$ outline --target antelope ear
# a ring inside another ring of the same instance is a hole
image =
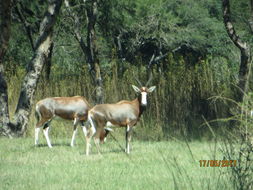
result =
[[[132,85],[132,89],[133,88],[135,92],[140,93],[141,91],[139,88],[134,85]]]
[[[149,88],[148,91],[149,93],[154,91],[156,88],[156,86],[153,86]]]

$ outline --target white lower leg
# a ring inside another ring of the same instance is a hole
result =
[[[125,151],[128,155],[130,152],[130,146],[131,134],[131,130],[132,130],[130,126],[127,126],[126,137],[126,150]]]
[[[77,127],[73,132],[71,143],[71,147],[73,147],[75,142],[75,138],[77,131]]]
[[[91,147],[90,142],[90,138],[88,136],[86,139],[86,154],[88,157],[90,148]]]
[[[101,154],[100,149],[100,144],[99,146],[100,140],[99,138],[94,138],[94,142],[96,146],[98,153],[99,154]]]
[[[87,131],[86,126],[82,126],[82,128],[84,135],[86,139],[86,155],[89,155],[90,143],[90,139],[91,138],[87,137]]]
[[[90,149],[91,146],[90,141],[93,135],[95,134],[96,130],[94,126],[93,124],[89,131],[89,134],[87,134],[86,141],[86,154],[88,157]]]
[[[130,152],[130,148],[129,141],[127,144],[126,153],[129,154]]]
[[[35,145],[38,145],[39,137],[40,128],[38,127],[36,127],[35,130]]]
[[[85,126],[82,126],[82,128],[85,138],[87,135],[87,130]]]
[[[52,148],[52,146],[48,135],[49,127],[45,128],[47,129],[43,129],[43,132],[47,142],[49,148]]]

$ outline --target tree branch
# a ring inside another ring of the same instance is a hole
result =
[[[70,7],[69,2],[68,0],[64,0],[65,5],[67,9],[68,14],[70,15],[73,20],[75,25],[74,26],[74,36],[75,38],[78,42],[84,54],[87,54],[88,49],[81,35],[80,30],[81,32],[80,26],[80,22],[78,16],[72,11]]]
[[[34,52],[35,50],[34,43],[33,41],[32,34],[30,26],[26,20],[22,12],[24,11],[22,10],[20,12],[19,6],[18,8],[18,3],[15,7],[15,10],[19,18],[23,24],[24,27],[26,32],[32,48]],[[20,2],[19,2],[20,4],[22,3]],[[22,9],[22,5],[21,8]]]
[[[245,49],[247,48],[247,44],[240,39],[238,35],[237,35],[232,23],[231,20],[230,4],[229,0],[223,0],[223,19],[225,27],[230,38],[235,45],[241,50]]]
[[[250,8],[251,12],[251,15],[249,21],[249,25],[251,30],[251,34],[253,34],[253,0],[251,0],[250,2],[251,10]]]
[[[238,79],[239,77],[238,87],[234,89],[233,88],[234,94],[234,98],[239,102],[243,101],[245,93],[247,93],[248,89],[248,85],[250,73],[250,49],[246,42],[243,42],[236,33],[231,21],[230,4],[229,0],[224,0],[222,1],[223,11],[223,19],[225,27],[227,31],[228,35],[234,44],[240,49],[241,55],[241,59],[239,72]]]

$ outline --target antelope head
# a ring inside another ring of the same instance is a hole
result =
[[[150,78],[146,84],[145,85],[145,86],[142,85],[140,81],[136,78],[136,79],[138,83],[141,87],[140,88],[136,87],[138,86],[132,85],[132,87],[136,93],[137,92],[139,95],[139,100],[142,106],[147,106],[147,97],[148,93],[149,93],[153,92],[156,88],[156,86],[147,87],[150,82],[152,78]]]

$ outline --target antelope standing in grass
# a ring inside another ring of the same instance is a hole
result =
[[[71,145],[73,148],[74,144],[75,138],[77,131],[77,127],[79,123],[81,123],[83,132],[86,138],[88,132],[85,123],[87,119],[88,111],[90,109],[90,105],[89,104],[85,98],[80,96],[75,96],[73,97],[56,97],[46,98],[37,102],[36,106],[35,115],[37,119],[37,123],[35,129],[35,145],[38,145],[38,140],[39,136],[40,128],[43,127],[43,132],[49,147],[52,148],[48,133],[49,129],[49,125],[52,119],[56,116],[66,120],[73,120],[74,122],[73,127],[74,129],[71,142]],[[108,133],[109,129],[105,129],[100,135],[100,140],[103,142]]]
[[[86,155],[89,155],[90,141],[94,134],[94,141],[100,154],[99,139],[99,134],[103,131],[105,126],[115,126],[126,127],[126,148],[125,150],[128,155],[130,152],[130,145],[129,145],[131,138],[132,129],[136,124],[145,109],[147,105],[147,97],[148,93],[150,93],[155,90],[155,86],[148,88],[146,87],[152,78],[150,78],[146,85],[139,88],[133,85],[132,86],[134,90],[138,93],[138,97],[131,101],[124,100],[119,102],[115,104],[103,104],[97,105],[90,109],[88,113],[88,120],[91,125],[91,129],[89,134],[86,139]],[[139,84],[142,84],[139,82],[138,80]]]

